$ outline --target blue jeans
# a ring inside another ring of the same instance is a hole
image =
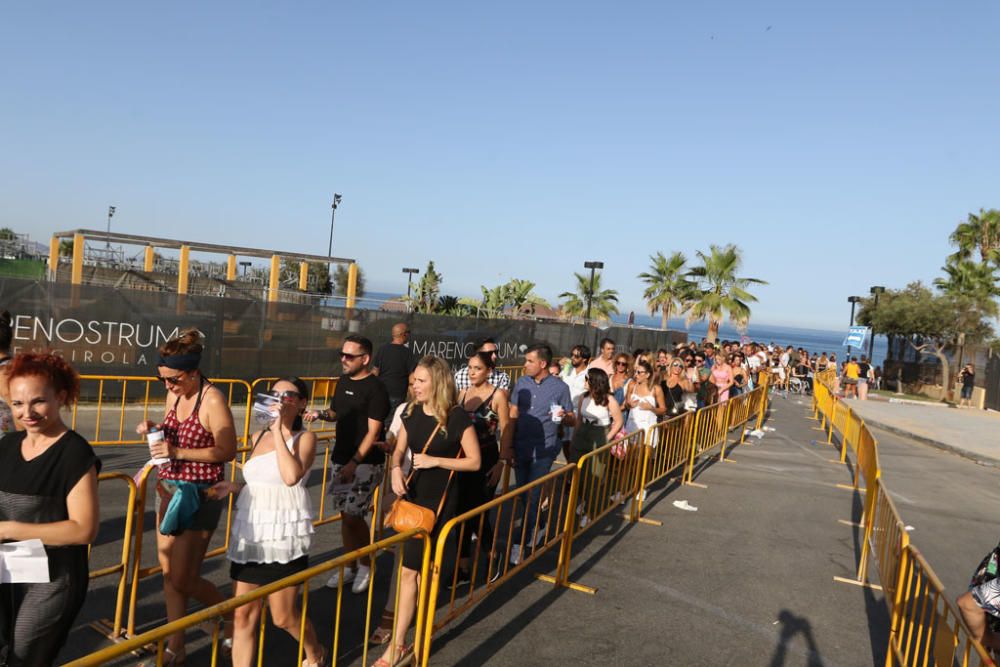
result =
[[[523,461],[519,459],[514,469],[516,483],[519,487],[527,485],[549,473],[554,462],[556,454],[542,458],[530,459]],[[542,484],[532,489],[529,494],[528,509],[524,520],[527,527],[525,533],[530,545],[536,518]],[[522,531],[515,531],[513,542],[520,545]]]

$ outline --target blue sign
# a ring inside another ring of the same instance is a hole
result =
[[[849,332],[843,343],[843,346],[862,348],[870,331],[870,327],[857,326],[849,328]]]

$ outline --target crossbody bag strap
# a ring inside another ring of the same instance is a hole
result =
[[[435,517],[439,517],[447,497],[451,481],[456,471],[451,470],[446,485],[437,509],[435,513]],[[458,459],[462,457],[463,451],[460,449],[458,453],[454,459]]]
[[[427,441],[422,449],[421,454],[424,454],[427,450],[430,444],[436,436],[441,427],[439,422],[435,427]],[[416,471],[415,466],[411,471],[406,480],[406,486],[408,487],[411,480]]]

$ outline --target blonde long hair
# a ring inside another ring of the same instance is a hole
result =
[[[430,398],[427,404],[428,411],[433,415],[444,431],[446,427],[449,414],[452,408],[457,405],[457,392],[452,371],[445,361],[437,357],[429,355],[424,357],[416,364],[429,372],[431,380],[431,387]],[[406,409],[406,415],[410,417],[416,405],[416,401],[412,401]]]

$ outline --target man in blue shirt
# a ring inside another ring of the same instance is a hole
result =
[[[549,345],[537,344],[527,348],[524,361],[525,374],[516,383],[510,396],[510,416],[514,426],[515,475],[518,486],[526,485],[550,472],[552,465],[560,450],[558,433],[559,422],[572,427],[575,423],[569,388],[559,377],[551,375],[548,370],[553,354]],[[531,531],[535,523],[541,487],[536,487],[530,494],[527,512],[524,518],[528,527],[527,533],[530,545],[535,545]],[[515,564],[520,563],[521,549],[519,543],[511,547],[511,561]],[[516,531],[516,541],[520,541],[521,531]],[[559,421],[553,421],[554,412]]]

